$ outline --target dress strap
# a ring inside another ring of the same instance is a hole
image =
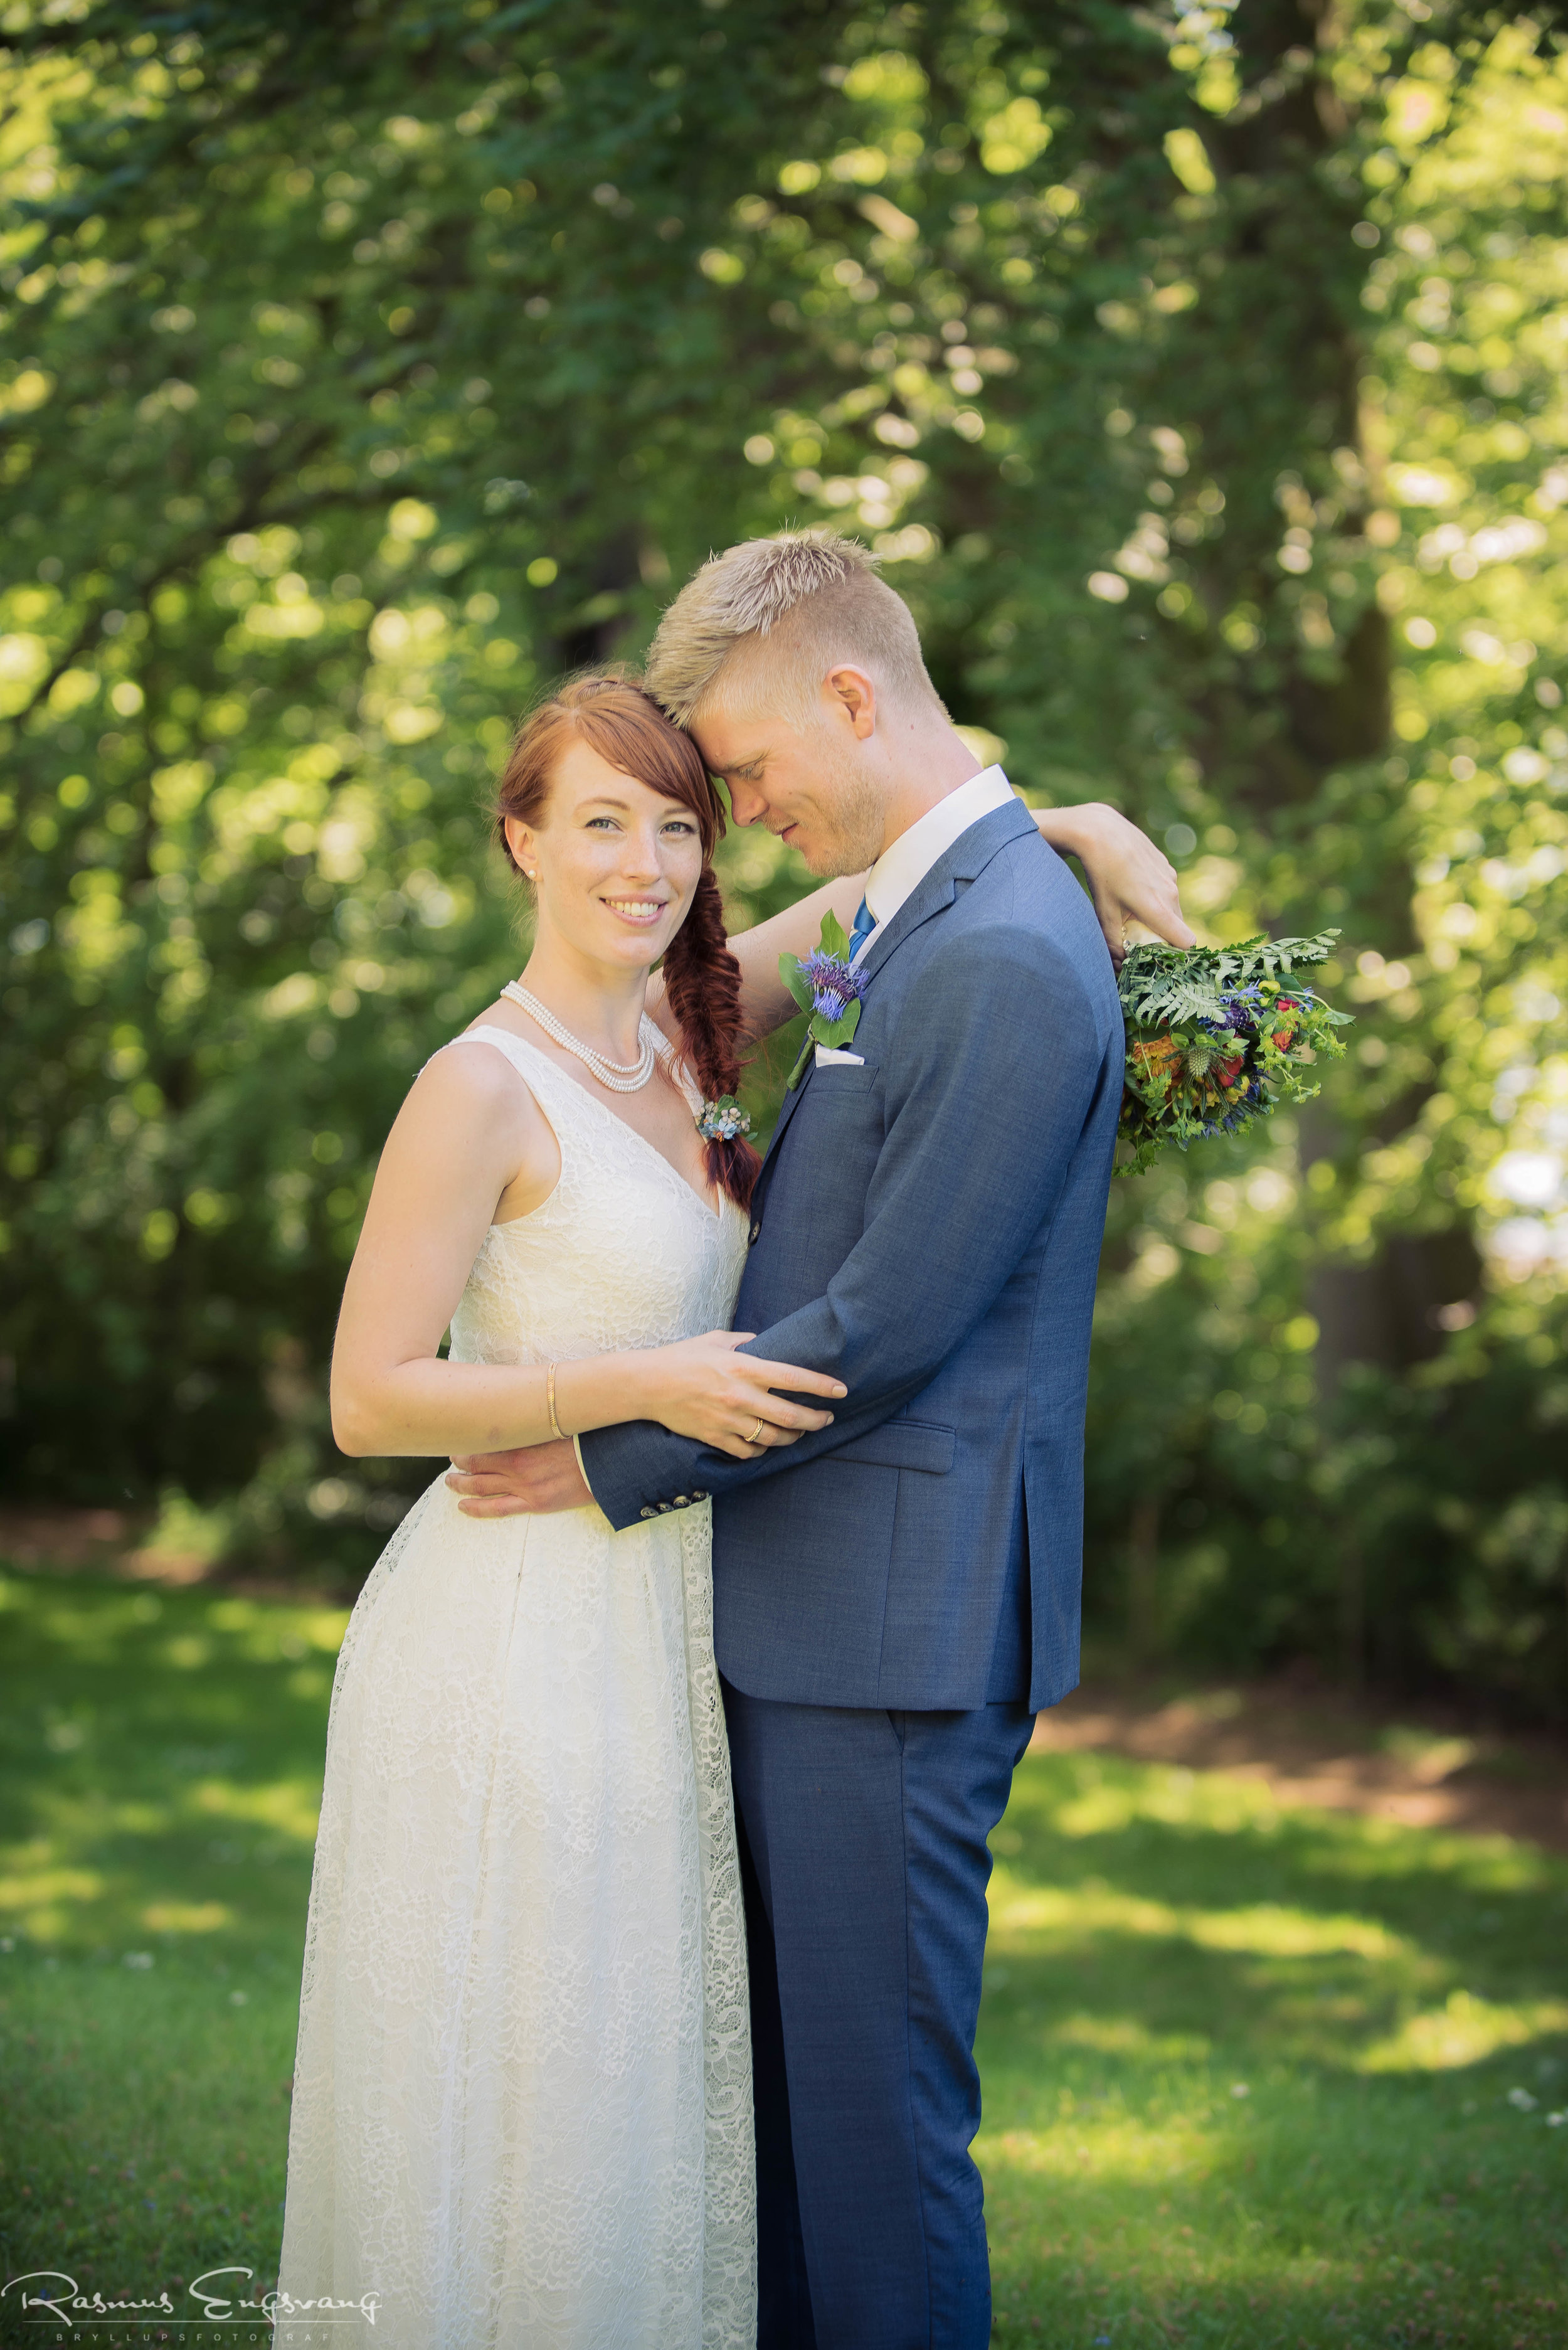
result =
[[[550,1123],[557,1123],[554,1104],[576,1097],[585,1101],[591,1099],[575,1081],[555,1066],[546,1054],[509,1031],[486,1023],[461,1033],[438,1050],[446,1051],[456,1045],[476,1043],[491,1045],[502,1053],[543,1106],[548,1102]]]

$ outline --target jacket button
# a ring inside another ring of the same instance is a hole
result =
[[[658,1505],[659,1513],[667,1513],[671,1510],[672,1504],[668,1501],[661,1501]]]
[[[652,1506],[645,1505],[640,1511],[639,1515],[644,1520],[648,1520],[658,1514]]]
[[[674,1507],[684,1507],[689,1505],[690,1497],[679,1494],[675,1499]]]

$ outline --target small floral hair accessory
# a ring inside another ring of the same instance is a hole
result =
[[[793,1090],[818,1044],[840,1049],[853,1038],[859,1017],[866,976],[850,964],[850,940],[831,910],[824,916],[818,947],[804,957],[784,954],[778,962],[782,979],[799,1007],[812,1014],[800,1055],[786,1082]]]
[[[1125,1085],[1118,1135],[1132,1154],[1116,1171],[1129,1176],[1147,1170],[1165,1147],[1236,1132],[1255,1118],[1271,1114],[1280,1102],[1303,1102],[1318,1093],[1314,1064],[1343,1056],[1345,1048],[1334,1031],[1351,1021],[1292,975],[1295,967],[1324,962],[1341,933],[1331,930],[1313,938],[1270,941],[1262,934],[1229,948],[1180,950],[1147,942],[1128,951],[1118,981],[1127,1033]]]
[[[742,1110],[737,1098],[732,1095],[726,1095],[714,1101],[705,1101],[696,1116],[696,1125],[701,1135],[707,1141],[729,1141],[750,1133],[752,1122],[750,1115]]]

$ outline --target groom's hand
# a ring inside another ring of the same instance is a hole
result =
[[[461,1513],[479,1518],[500,1518],[518,1514],[545,1514],[583,1507],[594,1500],[583,1475],[570,1439],[506,1451],[456,1457],[444,1482],[460,1496]]]

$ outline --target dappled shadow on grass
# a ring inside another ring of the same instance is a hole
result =
[[[1387,1821],[1282,1808],[1257,1784],[1095,1755],[1031,1756],[1021,1770],[998,1846],[992,1896],[992,1982],[997,1966],[1051,1967],[1082,1980],[1092,2013],[1156,2036],[1207,2034],[1220,2025],[1230,2045],[1257,2044],[1279,2056],[1354,2070],[1443,2070],[1568,2031],[1568,1863],[1526,1846],[1415,1830]],[[1033,2003],[1044,2016],[1056,2004],[1041,1991]],[[1137,1984],[1136,2008],[1122,1999]]]
[[[0,1580],[5,1667],[0,1718],[0,1914],[6,1929],[59,1953],[144,1948],[171,1954],[186,1940],[293,1950],[301,1935],[318,1801],[333,1662],[348,1611],[312,1605],[282,1605],[200,1590],[151,1594],[113,1583],[10,1574]]]
[[[1082,1753],[1031,1756],[1020,1773],[999,1847],[981,2044],[986,2116],[980,2142],[997,2276],[997,2341],[1384,2344],[1391,2340],[1558,2345],[1568,2334],[1559,2238],[1568,2200],[1568,2128],[1549,2122],[1568,2102],[1568,1865],[1523,1846],[1445,1836],[1351,1815],[1283,1811],[1258,1785]]]
[[[1283,1810],[1259,1784],[1079,1752],[1027,1758],[1001,1830],[980,2049],[999,2343],[1202,2345],[1204,2350],[1372,2350],[1397,2341],[1555,2350],[1568,2335],[1568,2127],[1548,2125],[1568,2104],[1568,1864],[1516,1845],[1435,1834],[1356,1815]],[[202,1591],[150,1593],[107,1582],[7,1575],[0,1587],[0,1866],[11,1950],[0,1952],[0,2247],[8,2269],[65,2264],[90,2287],[153,2290],[225,2262],[275,2274],[302,1941],[334,1656],[348,1611]]]
[[[275,2274],[302,1946],[334,1659],[348,1610],[202,1591],[147,1593],[114,1581],[6,1574],[0,1580],[0,2094],[7,2121],[0,2161],[0,2244],[8,2272],[59,2266],[109,2297],[170,2291],[183,2306],[183,2283],[221,2262]]]

